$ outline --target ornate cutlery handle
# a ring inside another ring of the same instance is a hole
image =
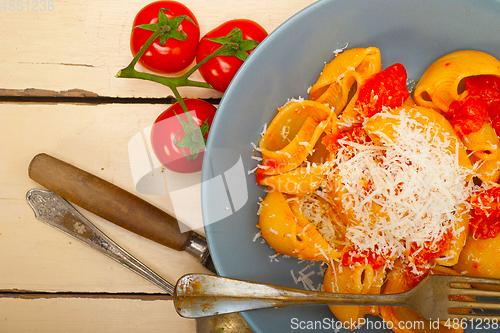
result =
[[[52,191],[33,189],[27,192],[27,201],[34,210],[36,218],[52,226],[81,241],[125,266],[149,281],[167,292],[169,294],[173,296],[174,286],[149,268],[118,245],[94,225],[79,212],[67,201]]]

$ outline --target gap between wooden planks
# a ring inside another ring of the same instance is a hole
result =
[[[62,103],[85,104],[110,104],[114,103],[119,104],[173,104],[177,101],[174,96],[142,98],[138,97],[117,97],[101,96],[92,92],[80,89],[72,89],[64,91],[56,91],[40,89],[29,88],[27,89],[0,89],[0,103],[4,102],[19,103]],[[200,98],[212,104],[220,104],[220,98]]]
[[[87,104],[91,105],[96,104],[171,104],[176,101],[174,97],[158,98],[115,98],[102,96],[77,89],[59,92],[36,89],[15,90],[9,89],[0,89],[0,103],[5,102],[21,103],[51,104],[67,103],[74,104]],[[170,301],[174,298],[169,294],[159,293],[111,292],[76,292],[66,291],[52,292],[16,289],[0,289],[0,298],[6,298],[30,300],[37,299],[75,298],[94,299],[122,299],[146,301],[150,301],[163,300]],[[217,100],[208,100],[211,102],[217,102]]]
[[[80,298],[103,299],[128,299],[146,301],[166,300],[170,301],[174,298],[170,295],[159,293],[118,293],[96,292],[43,292],[24,290],[0,290],[0,298],[30,299],[42,299],[65,298]]]

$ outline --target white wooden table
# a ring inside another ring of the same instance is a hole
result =
[[[161,99],[172,95],[167,88],[151,82],[115,78],[116,72],[132,60],[129,45],[130,30],[135,14],[149,1],[47,0],[42,12],[42,1],[38,0],[38,11],[33,11],[34,0],[16,1],[0,0],[0,266],[0,332],[195,332],[195,322],[177,316],[170,299],[147,300],[147,294],[158,294],[160,290],[137,275],[87,246],[37,220],[25,199],[28,189],[42,187],[27,176],[28,164],[37,153],[45,152],[99,176],[137,195],[170,213],[174,213],[169,195],[148,195],[136,190],[129,161],[128,144],[134,136],[152,124],[158,115],[169,106]],[[310,0],[242,0],[238,1],[216,0],[182,0],[196,15],[203,34],[227,20],[235,18],[246,18],[258,21],[269,33],[291,16],[314,1]],[[86,211],[78,209],[90,220],[124,248],[172,283],[185,273],[208,271],[192,256],[169,249],[112,224]],[[140,299],[89,297],[36,297],[32,292],[133,293],[146,294]],[[182,90],[184,97],[219,98],[220,94],[204,89],[191,88]]]

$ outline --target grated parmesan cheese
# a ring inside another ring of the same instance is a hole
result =
[[[262,132],[260,133],[261,137],[264,136],[267,131],[267,123],[264,123],[264,126]]]
[[[340,199],[343,209],[353,216],[356,222],[347,227],[345,236],[360,251],[371,251],[388,256],[404,258],[405,251],[412,242],[422,249],[424,242],[436,242],[449,230],[457,235],[461,230],[453,230],[454,222],[461,218],[456,214],[462,204],[467,206],[467,199],[471,193],[471,185],[466,181],[473,171],[460,166],[458,160],[458,141],[453,154],[448,150],[454,139],[449,133],[445,133],[441,139],[430,126],[423,126],[403,112],[397,115],[380,112],[376,117],[389,117],[398,119],[393,140],[383,133],[375,132],[383,146],[370,142],[362,144],[340,139],[341,147],[337,154],[336,171],[342,182],[343,188],[339,190]],[[326,174],[330,180],[335,176],[333,169]],[[374,214],[374,208],[380,211]]]
[[[248,173],[249,175],[256,172],[258,168],[258,166],[256,167],[255,168],[248,171]]]
[[[333,52],[335,56],[336,56],[341,53],[346,49],[347,49],[347,48],[349,44],[347,42],[345,45],[341,47],[334,50]]]
[[[290,130],[290,126],[283,125],[285,126],[282,127],[281,134],[282,138],[285,139],[288,137]]]

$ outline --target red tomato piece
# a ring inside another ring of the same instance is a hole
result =
[[[490,120],[497,134],[500,134],[500,122],[496,120],[500,117],[500,78],[492,75],[481,75],[483,76],[470,77],[464,78],[467,95],[462,99],[451,103],[447,113],[451,120],[452,125],[459,135],[465,136],[480,129],[485,121]]]
[[[411,243],[408,257],[418,268],[425,267],[430,261],[439,257],[439,255],[449,248],[451,244],[452,233],[448,229],[448,231],[444,233],[442,237],[434,243],[434,241],[425,241],[423,245],[419,246],[415,243]]]
[[[451,124],[457,133],[462,137],[463,137],[469,134],[480,130],[486,120],[487,114],[486,109],[488,104],[483,99],[476,95],[468,95],[463,100],[451,102],[449,109],[449,113],[453,115],[451,120]]]
[[[495,130],[496,134],[500,136],[500,117],[497,118],[493,119],[492,120],[492,124],[491,124],[493,129]]]
[[[342,257],[342,265],[347,267],[351,267],[357,264],[363,265],[368,263],[374,270],[381,267],[388,263],[388,259],[385,258],[385,256],[376,253],[370,250],[368,251],[359,251],[351,247],[349,250],[345,251]]]
[[[370,137],[367,135],[361,127],[354,127],[347,131],[339,133],[329,134],[325,135],[322,140],[322,144],[333,154],[336,154],[337,152],[342,146],[338,141],[341,140],[345,140],[357,143],[363,144],[371,141]]]
[[[221,47],[222,44],[207,39],[227,36],[234,28],[240,28],[243,34],[242,40],[253,40],[259,42],[263,41],[268,35],[265,29],[257,23],[253,21],[244,19],[229,20],[209,32],[201,39],[196,56],[197,63],[199,63],[209,55]],[[244,62],[235,56],[224,56],[217,56],[209,60],[198,69],[200,73],[206,82],[212,86],[216,90],[220,92],[225,92],[229,84],[243,63]],[[247,53],[249,54],[253,51],[248,49]]]
[[[470,230],[471,236],[475,239],[488,239],[497,237],[500,232],[500,218],[496,217],[489,216],[489,217],[482,215],[476,215],[475,213],[471,213],[471,218],[469,228],[470,226]]]
[[[495,238],[500,232],[500,185],[496,185],[471,197],[470,202],[473,208],[471,211],[470,227],[471,235],[476,239],[482,239]]]
[[[146,68],[157,73],[175,73],[183,70],[189,66],[195,58],[200,36],[200,31],[197,20],[193,13],[184,5],[175,1],[157,1],[147,5],[138,12],[133,23],[133,27],[144,24],[157,24],[160,10],[165,8],[164,12],[169,20],[184,15],[188,16],[193,22],[187,19],[183,19],[177,27],[178,32],[184,32],[188,37],[184,40],[178,40],[170,37],[163,46],[157,37],[139,59],[139,63]],[[132,28],[130,44],[132,53],[135,56],[154,32],[140,28]]]
[[[184,129],[178,117],[179,117],[185,122],[189,122],[188,118],[186,114],[179,103],[175,103],[158,117],[153,124],[151,135],[151,141],[154,152],[159,161],[167,168],[172,171],[182,173],[192,173],[201,171],[204,152],[204,148],[200,150],[198,155],[191,161],[184,155],[192,156],[189,148],[181,148],[176,144],[185,137]],[[213,105],[205,101],[197,99],[185,99],[184,101],[191,116],[199,128],[206,123],[210,129],[216,110]],[[205,140],[208,138],[209,130],[202,136]]]
[[[402,106],[409,96],[409,92],[406,85],[407,75],[406,70],[402,64],[395,64],[369,78],[359,89],[359,95],[354,107],[362,117],[370,117],[381,111],[383,107],[395,108],[396,107]]]

